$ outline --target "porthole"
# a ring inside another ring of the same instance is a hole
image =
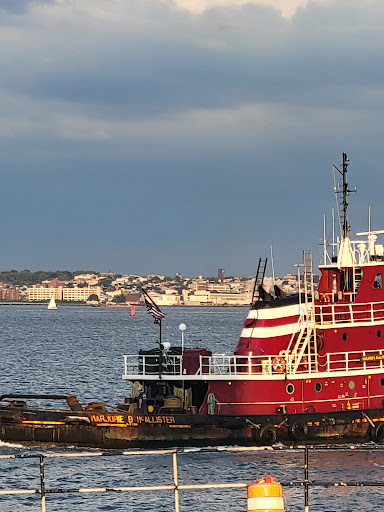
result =
[[[342,335],[343,342],[344,341],[348,340],[347,339],[347,333],[344,332]]]
[[[356,389],[355,388],[356,384],[355,383],[353,380],[350,380],[348,385],[350,390]],[[384,380],[383,378],[382,380]]]
[[[320,392],[322,388],[321,382],[320,384],[319,382],[315,384],[315,390],[318,392]]]
[[[383,379],[382,377],[380,382],[382,387],[384,387],[384,377]]]
[[[377,330],[377,337],[380,338],[382,334],[381,331],[382,330]]]
[[[288,384],[286,388],[286,390],[288,394],[292,394],[293,393],[295,389],[293,384]]]

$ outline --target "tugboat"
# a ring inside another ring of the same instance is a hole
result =
[[[299,268],[299,292],[288,297],[277,285],[271,290],[265,287],[266,259],[260,259],[255,280],[251,305],[237,347],[232,355],[215,354],[204,348],[171,347],[169,343],[160,343],[158,348],[124,356],[124,379],[131,384],[131,395],[121,404],[112,409],[100,403],[93,403],[84,408],[75,397],[41,396],[36,398],[66,400],[69,409],[30,408],[25,401],[37,396],[0,396],[0,439],[32,444],[74,445],[107,448],[220,445],[239,444],[249,445],[333,443],[379,441],[384,440],[384,246],[376,243],[378,235],[384,232],[369,230],[356,235],[365,239],[351,240],[348,216],[348,198],[351,192],[347,183],[348,157],[343,152],[341,176],[341,233],[330,254],[324,238],[324,257],[319,269],[322,276],[315,291],[311,253],[303,253],[303,263]],[[146,293],[146,308],[160,327],[164,315]]]
[[[263,287],[267,260],[259,260],[251,305],[234,355],[216,355],[204,349],[185,349],[180,355],[168,352],[165,346],[156,359],[153,354],[141,354],[137,357],[125,356],[125,370],[123,378],[133,382],[133,397],[139,388],[146,391],[148,407],[153,411],[196,412],[198,418],[218,427],[226,424],[236,430],[232,423],[242,423],[249,427],[236,433],[253,443],[294,442],[381,441],[384,437],[384,287],[384,246],[376,244],[377,236],[384,231],[370,231],[356,234],[368,240],[352,241],[349,236],[348,203],[349,189],[347,179],[349,159],[343,152],[341,171],[335,167],[341,176],[341,238],[332,245],[330,256],[324,237],[324,261],[320,267],[321,277],[315,292],[311,253],[303,253],[303,263],[299,271],[300,293],[288,297],[277,285],[272,292]],[[183,437],[193,439],[195,429],[187,422],[190,428]]]

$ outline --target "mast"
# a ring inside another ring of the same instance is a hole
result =
[[[343,180],[343,195],[342,204],[343,226],[343,238],[347,238],[350,226],[349,225],[347,213],[348,207],[348,197],[350,192],[351,192],[348,188],[347,175],[347,171],[349,160],[346,153],[343,152],[342,174]]]
[[[326,218],[324,213],[323,218],[323,259],[324,265],[326,264],[327,260],[327,256],[326,237]]]
[[[341,224],[340,228],[342,229],[342,239],[348,238],[348,234],[350,229],[348,218],[348,197],[351,192],[356,192],[356,189],[352,190],[349,189],[347,179],[347,175],[349,160],[346,153],[343,152],[342,157],[342,172],[334,165],[333,167],[342,175],[342,191],[335,187],[335,193],[338,194],[342,193],[342,199],[340,207],[340,213],[342,218],[340,224]]]

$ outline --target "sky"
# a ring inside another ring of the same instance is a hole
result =
[[[312,250],[315,264],[320,263],[324,213],[329,233],[334,202],[332,164],[340,167],[342,151],[350,157],[349,182],[358,192],[350,197],[350,221],[353,233],[368,229],[368,206],[372,206],[372,229],[384,229],[382,140],[384,112],[384,33],[382,26],[384,7],[382,0],[81,0],[0,0],[0,180],[1,202],[0,229],[0,270],[72,270],[83,269],[141,274],[153,273],[213,276],[222,267],[227,275],[253,276],[259,259],[269,256],[272,245],[276,275],[293,272],[304,251]]]

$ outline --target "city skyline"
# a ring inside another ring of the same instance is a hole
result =
[[[349,183],[359,191],[350,198],[350,220],[353,233],[368,229],[368,209],[371,205],[373,229],[384,229],[384,205],[382,201],[381,138],[384,103],[381,52],[384,37],[381,25],[384,6],[380,0],[157,0],[122,2],[107,0],[18,0],[0,0],[0,40],[2,44],[0,90],[0,129],[2,212],[0,217],[1,269],[113,269],[115,273],[158,274],[214,275],[219,266],[229,275],[254,276],[259,258],[269,257],[273,245],[275,272],[280,275],[295,271],[294,265],[301,262],[303,250],[312,250],[315,267],[320,262],[324,212],[327,216],[328,237],[335,200],[333,194],[332,164],[340,165],[343,150],[350,158]]]
[[[31,273],[24,271],[18,274],[14,271],[0,273],[0,301],[11,302],[28,302],[39,303],[49,301],[52,309],[56,309],[55,301],[67,303],[88,303],[114,306],[121,305],[143,305],[145,298],[160,306],[171,306],[188,305],[192,306],[209,305],[223,305],[230,306],[249,305],[259,289],[255,290],[255,277],[225,276],[223,269],[218,269],[217,277],[186,277],[178,274],[174,277],[159,276],[155,275],[139,276],[130,274],[120,275],[109,273],[97,274],[92,272],[73,275],[67,271],[59,271],[55,273],[41,272]],[[263,283],[264,293],[271,294],[269,298],[276,298],[279,293],[291,294],[298,291],[299,283],[298,276],[287,275],[282,278],[265,276]],[[277,293],[276,286],[283,291]]]
[[[224,269],[216,269],[216,272],[212,274],[204,274],[200,272],[195,275],[189,274],[183,274],[179,272],[172,272],[168,274],[149,272],[145,274],[140,274],[132,272],[116,272],[112,269],[103,270],[91,269],[45,269],[41,268],[37,269],[14,269],[0,269],[0,283],[2,273],[9,274],[13,272],[21,273],[32,273],[30,274],[46,273],[47,275],[45,280],[53,279],[53,277],[49,277],[48,274],[57,274],[70,273],[77,276],[84,274],[91,275],[93,274],[101,276],[136,276],[148,278],[148,276],[163,277],[171,279],[182,277],[186,279],[197,279],[201,278],[206,279],[219,279],[242,278],[251,279],[255,277],[255,275],[245,275],[238,273],[227,274]],[[266,278],[273,278],[272,271],[267,268],[266,273]],[[62,281],[71,280],[72,278],[59,277]],[[282,278],[284,274],[278,276],[276,275],[277,278]],[[287,273],[290,275],[296,275],[297,273]]]

